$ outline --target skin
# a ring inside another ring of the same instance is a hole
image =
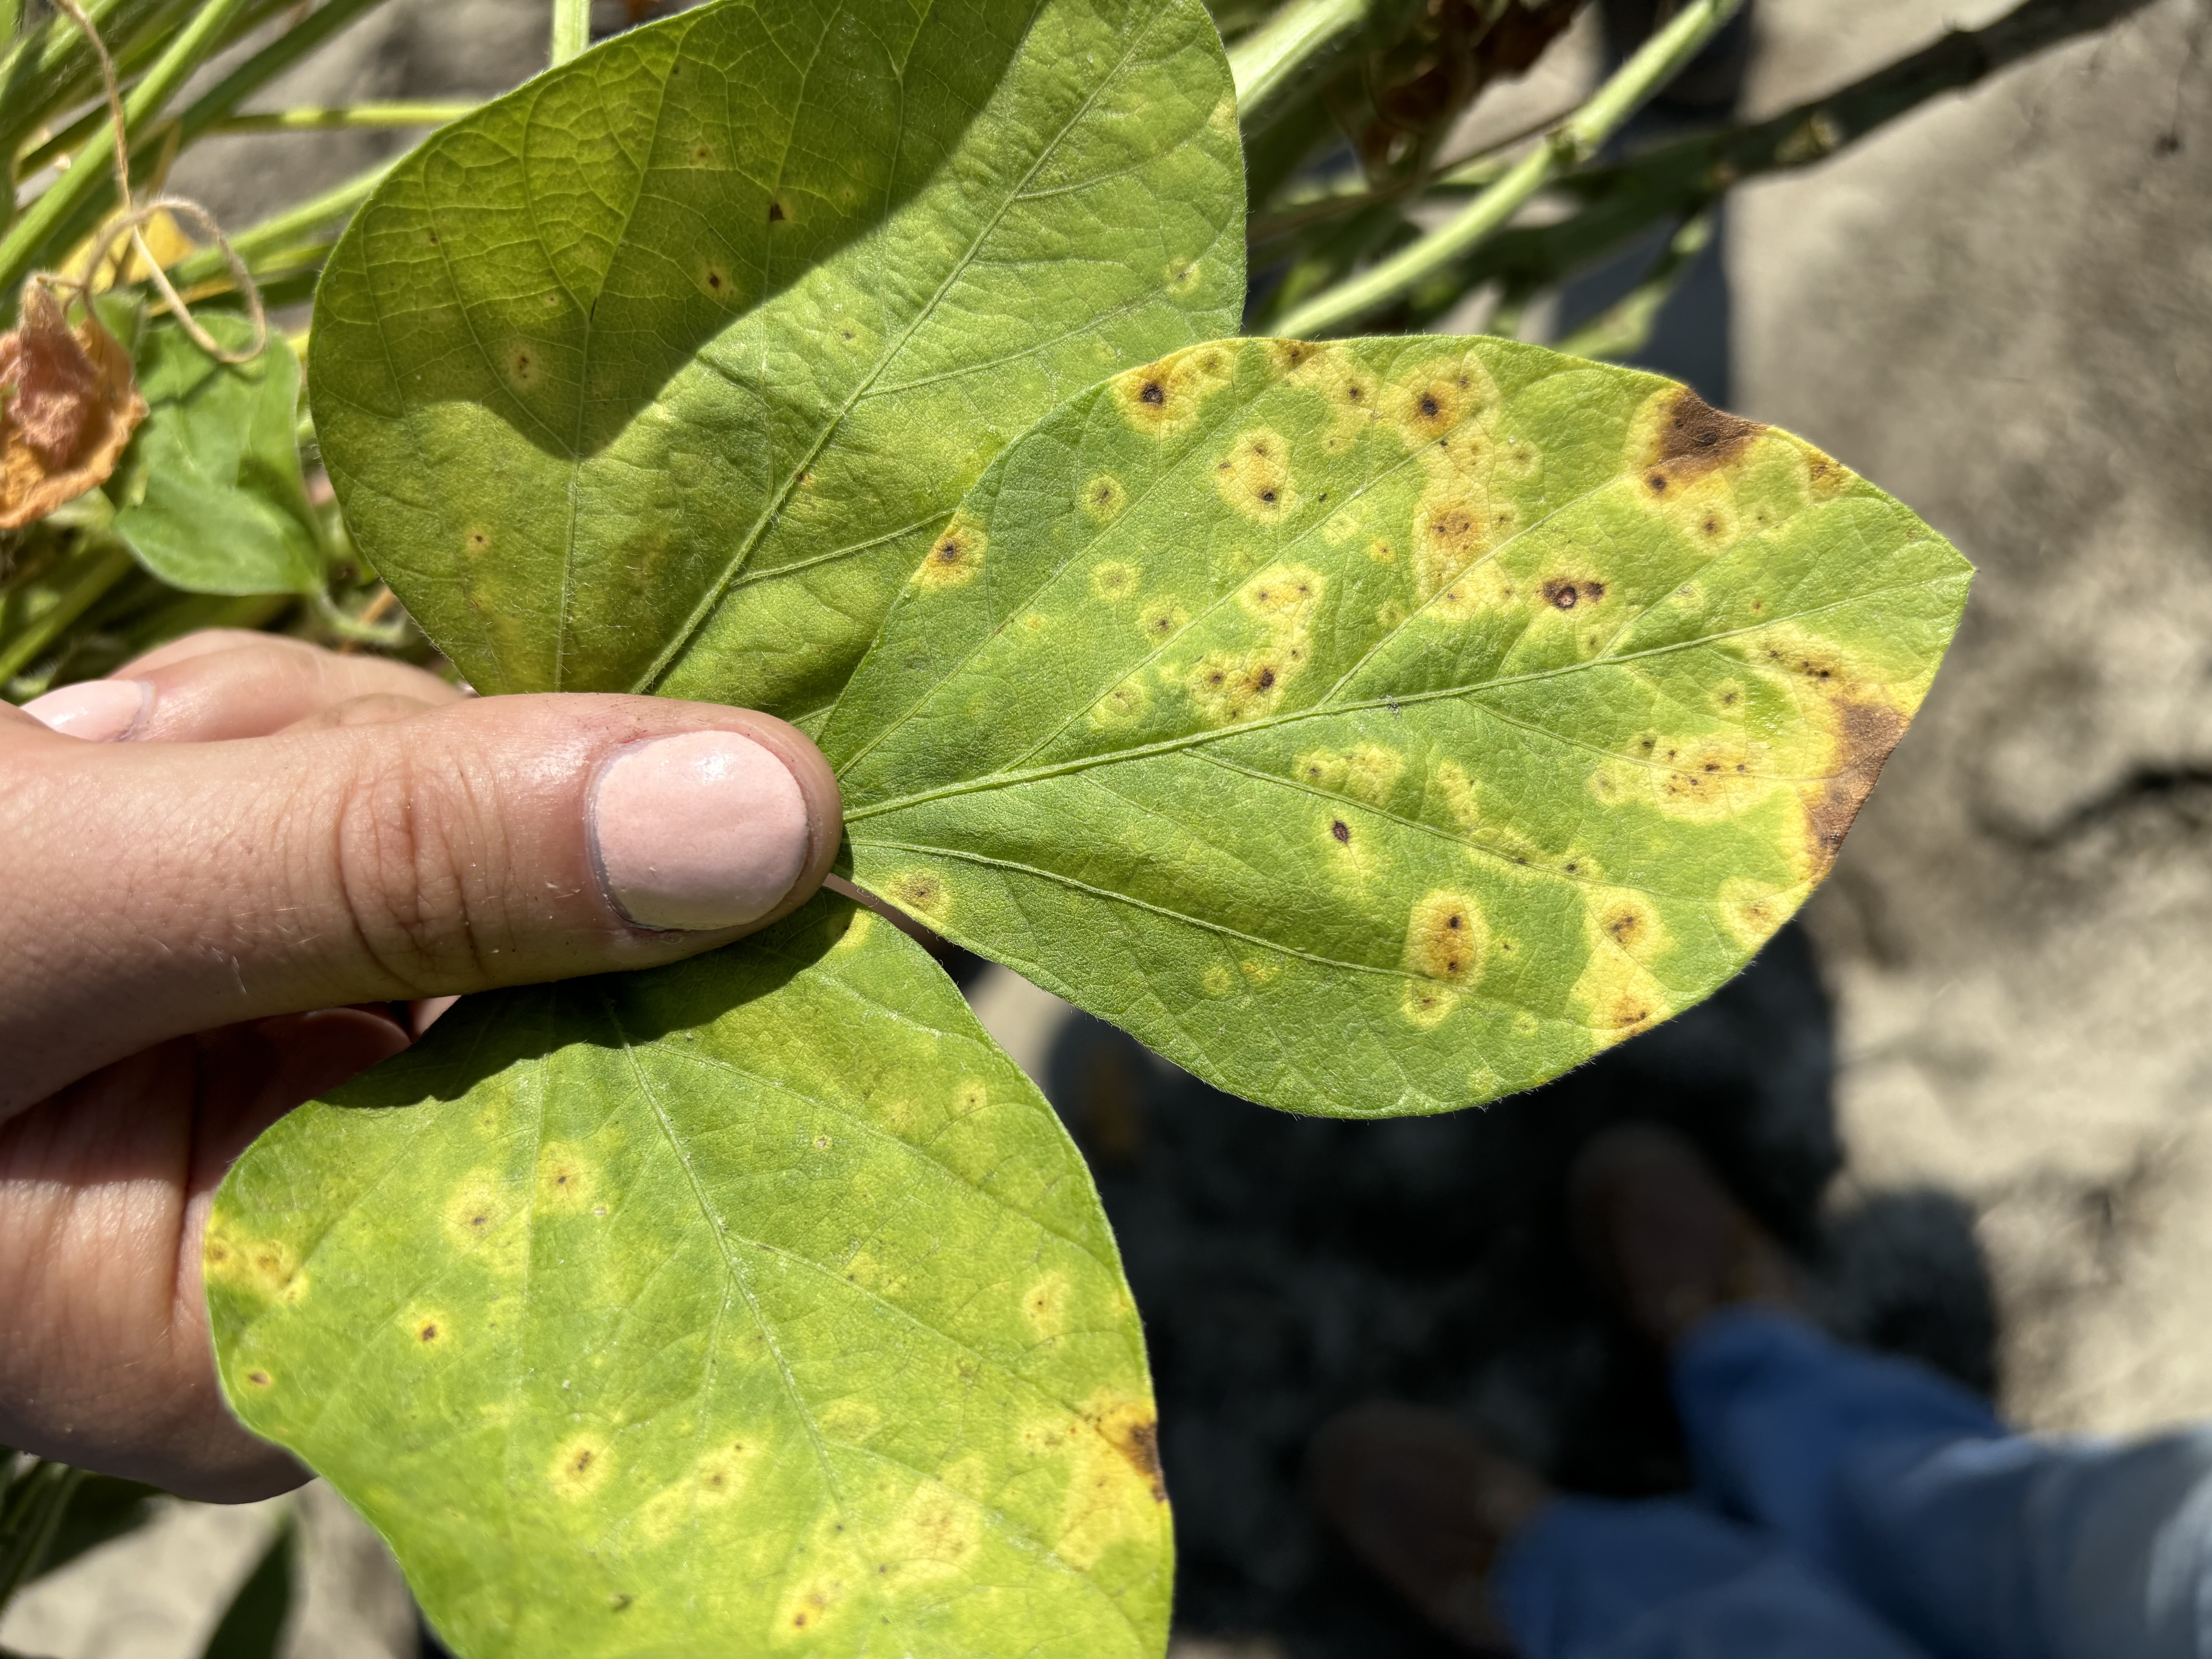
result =
[[[655,698],[572,695],[472,700],[422,671],[259,635],[215,631],[177,641],[115,672],[156,687],[149,716],[125,741],[87,743],[0,704],[0,1443],[213,1501],[250,1501],[299,1485],[306,1471],[234,1422],[217,1389],[198,1262],[211,1195],[230,1164],[262,1129],[295,1106],[406,1047],[438,999],[503,986],[666,963],[730,942],[796,909],[820,884],[837,848],[841,816],[835,778],[809,739],[782,722],[748,711]],[[641,738],[704,729],[739,732],[774,750],[801,784],[811,829],[805,871],[781,905],[749,926],[701,933],[634,927],[602,893],[588,850],[586,805],[592,776],[611,750]]]

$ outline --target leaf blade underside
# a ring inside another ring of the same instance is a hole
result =
[[[362,210],[335,252],[318,297],[312,390],[325,459],[356,535],[414,615],[481,690],[647,690],[744,704],[805,722],[832,700],[931,535],[994,453],[1062,398],[1111,371],[1232,326],[1243,297],[1242,177],[1227,64],[1195,0],[976,0],[921,9],[816,0],[726,0],[614,40],[429,138]]]
[[[385,1534],[440,1629],[467,1655],[992,1652],[1155,1655],[1164,1646],[1171,1548],[1140,1330],[1094,1189],[1051,1108],[975,1024],[949,980],[890,925],[827,895],[746,945],[664,969],[468,999],[416,1049],[276,1125],[233,1169],[210,1220],[205,1263],[225,1391],[248,1425],[305,1456]]]
[[[1714,410],[1661,379],[1492,339],[1397,338],[1326,343],[1220,341],[1125,374],[1058,410],[994,463],[899,599],[820,737],[844,788],[855,880],[1133,1034],[1222,1088],[1286,1109],[1358,1115],[1455,1109],[1534,1085],[1702,998],[1740,968],[1824,875],[1860,801],[1923,697],[1963,608],[1970,568],[1911,513],[1796,438]]]

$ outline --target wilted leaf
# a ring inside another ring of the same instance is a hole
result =
[[[995,452],[1059,399],[1109,372],[1231,326],[1243,304],[1242,179],[1230,78],[1216,34],[1196,0],[977,0],[918,8],[878,0],[726,0],[623,36],[437,133],[400,167],[348,229],[319,289],[310,382],[322,450],[356,536],[413,614],[480,690],[653,690],[749,704],[802,720],[831,702],[936,526]]]
[[[433,1620],[469,1657],[664,1654],[1157,1656],[1164,1644],[1171,1549],[1140,1334],[1111,1238],[1080,1159],[1043,1098],[981,1031],[945,975],[892,927],[826,895],[763,936],[674,968],[466,999],[411,1052],[277,1124],[234,1167],[216,1200],[204,1259],[226,1393],[247,1424],[311,1461],[390,1539]]]
[[[91,313],[72,329],[61,303],[43,283],[33,281],[23,288],[18,327],[0,335],[0,529],[21,528],[106,482],[147,408],[134,384],[130,355]]]
[[[207,355],[174,323],[158,323],[143,331],[137,351],[139,380],[149,412],[118,474],[115,528],[149,568],[173,586],[191,592],[234,595],[313,592],[323,584],[323,560],[301,470],[296,436],[299,364],[282,335],[271,331],[264,349],[246,362],[227,365]],[[233,351],[251,346],[254,330],[244,318],[212,313],[197,319],[217,343]]]
[[[1353,1115],[1447,1110],[1531,1086],[1702,998],[1743,964],[1816,883],[1931,680],[1964,604],[1970,568],[1906,509],[1794,437],[1714,411],[1668,382],[1493,339],[1402,338],[1328,343],[1217,343],[1121,376],[1062,406],[1002,456],[956,514],[899,600],[821,736],[843,784],[856,879],[1237,1094],[1289,1109]]]

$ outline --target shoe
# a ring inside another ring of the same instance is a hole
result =
[[[1634,1327],[1663,1345],[1670,1345],[1705,1316],[1723,1306],[1753,1301],[1796,1311],[1802,1299],[1794,1269],[1778,1243],[1751,1218],[1690,1141],[1672,1131],[1646,1123],[1607,1129],[1588,1141],[1575,1162],[1569,1181],[1569,1211],[1583,1255]]]
[[[1460,1420],[1445,1412],[1408,1405],[1376,1402],[1340,1414],[1322,1430],[1310,1453],[1310,1474],[1316,1504],[1358,1556],[1445,1632],[1473,1651],[1504,1656],[1514,1651],[1488,1594],[1487,1576],[1505,1541],[1551,1495],[1535,1473],[1487,1449]]]

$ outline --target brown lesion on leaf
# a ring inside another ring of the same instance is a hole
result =
[[[1273,429],[1260,428],[1239,434],[1229,453],[1215,464],[1215,484],[1224,501],[1241,514],[1264,524],[1279,524],[1299,502],[1291,476],[1289,444]]]
[[[23,289],[18,327],[0,336],[0,529],[21,528],[106,482],[148,408],[136,385],[130,354],[91,313],[72,329],[60,301],[41,282],[33,281]]]
[[[1646,484],[1658,492],[1693,481],[1741,459],[1767,427],[1713,408],[1685,386],[1658,393],[1639,415],[1639,465],[1646,474]]]
[[[1162,437],[1194,423],[1205,400],[1232,380],[1236,373],[1232,350],[1215,342],[1181,350],[1151,365],[1121,374],[1108,382],[1107,392],[1133,428],[1151,436]]]
[[[1908,717],[1886,702],[1869,700],[1840,700],[1831,705],[1833,750],[1829,776],[1807,796],[1806,806],[1808,851],[1814,872],[1822,874],[1831,866],[1887,760],[1906,730]]]
[[[1148,1401],[1129,1400],[1094,1407],[1085,1413],[1085,1419],[1146,1486],[1153,1502],[1165,1504],[1168,1496],[1158,1450],[1157,1414]]]
[[[944,590],[962,586],[972,580],[981,567],[988,540],[983,526],[963,514],[957,514],[934,540],[913,579],[915,586],[928,590]]]
[[[1540,584],[1540,592],[1545,602],[1556,610],[1568,611],[1595,606],[1604,601],[1607,590],[1605,582],[1595,577],[1561,574],[1545,579]]]
[[[767,222],[772,223],[787,222],[789,216],[781,202],[771,200],[768,205],[767,215]]]

